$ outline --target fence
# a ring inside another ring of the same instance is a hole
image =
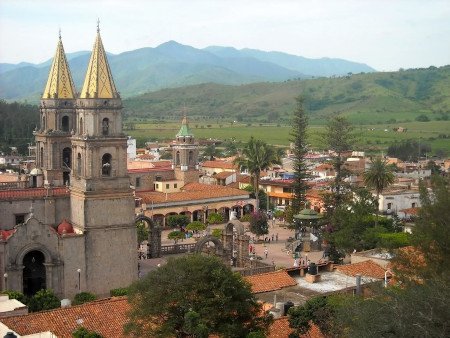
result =
[[[173,245],[169,245],[161,246],[161,254],[163,255],[174,254],[190,252],[194,252],[196,244],[175,244]]]

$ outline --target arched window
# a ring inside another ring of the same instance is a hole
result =
[[[79,134],[82,135],[83,133],[83,118],[80,118],[79,123]]]
[[[63,168],[66,169],[70,169],[71,167],[71,148],[67,147],[65,148],[64,148],[62,152]]]
[[[179,165],[180,165],[180,152],[177,152],[176,155],[176,163],[174,164]]]
[[[104,118],[102,122],[102,134],[104,135],[108,135],[109,133],[109,120],[108,118]]]
[[[82,168],[82,160],[81,153],[78,153],[77,156],[77,175],[80,176],[81,176]]]
[[[44,115],[42,118],[42,129],[45,130],[46,128],[46,119]]]
[[[194,164],[193,161],[194,163],[193,155],[193,151],[189,151],[188,156],[188,164],[190,165]]]
[[[69,131],[69,117],[67,116],[63,116],[62,119],[61,123],[61,127],[62,131],[67,132]]]
[[[102,158],[102,176],[111,176],[111,155],[107,153],[108,154],[104,154]]]
[[[40,155],[39,153],[40,158],[39,163],[42,168],[44,165],[44,149],[42,146],[40,149]]]

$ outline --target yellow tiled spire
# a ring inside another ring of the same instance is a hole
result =
[[[71,99],[75,98],[75,89],[71,75],[69,67],[65,54],[61,38],[60,34],[56,52],[50,70],[48,79],[42,98],[45,99],[51,98],[62,99]]]
[[[80,94],[80,98],[118,98],[119,94],[117,93],[105,52],[102,42],[99,29],[97,26],[97,35],[93,50],[90,59],[82,90]]]

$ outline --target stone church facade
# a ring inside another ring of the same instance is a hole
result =
[[[80,291],[88,291],[100,295],[108,295],[111,289],[127,286],[137,278],[137,236],[134,221],[134,197],[127,171],[127,139],[122,130],[122,101],[116,89],[98,28],[97,34],[81,93],[76,93],[60,36],[40,106],[40,127],[35,131],[36,149],[36,167],[30,174],[31,189],[0,191],[0,272],[2,289],[12,289],[31,295],[43,288],[53,289],[59,297],[71,298]]]

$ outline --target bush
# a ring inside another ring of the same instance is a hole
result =
[[[42,289],[35,294],[30,300],[28,304],[29,310],[30,312],[34,312],[53,309],[60,307],[60,301],[58,297],[54,294],[53,290],[47,289]]]
[[[212,232],[212,236],[213,236],[220,239],[222,235],[222,229],[213,229]]]
[[[97,298],[95,294],[88,292],[82,292],[77,294],[76,294],[74,298],[73,305],[79,305],[96,300]]]
[[[24,304],[27,304],[28,299],[27,298],[23,293],[13,290],[4,290],[6,291],[2,291],[1,294],[4,294],[9,296],[9,299],[15,299]]]
[[[250,214],[246,214],[244,215],[240,218],[241,223],[242,222],[250,222],[251,215]]]
[[[90,331],[83,327],[79,327],[77,330],[72,333],[72,337],[77,338],[101,338],[104,337],[94,331]]]
[[[211,213],[208,217],[208,223],[211,224],[218,224],[223,223],[223,218],[222,214],[216,213]]]
[[[118,288],[110,290],[110,296],[113,297],[125,296],[128,295],[129,289],[127,288]]]
[[[255,212],[250,215],[250,224],[249,228],[250,232],[251,232],[257,236],[268,234],[269,230],[268,229],[268,220],[266,214],[261,212]]]
[[[179,227],[180,229],[185,227],[190,223],[190,219],[185,215],[172,215],[167,218],[167,222],[168,226],[174,228]]]
[[[202,231],[206,229],[206,225],[203,223],[199,221],[193,221],[186,226],[186,230],[191,231]]]

